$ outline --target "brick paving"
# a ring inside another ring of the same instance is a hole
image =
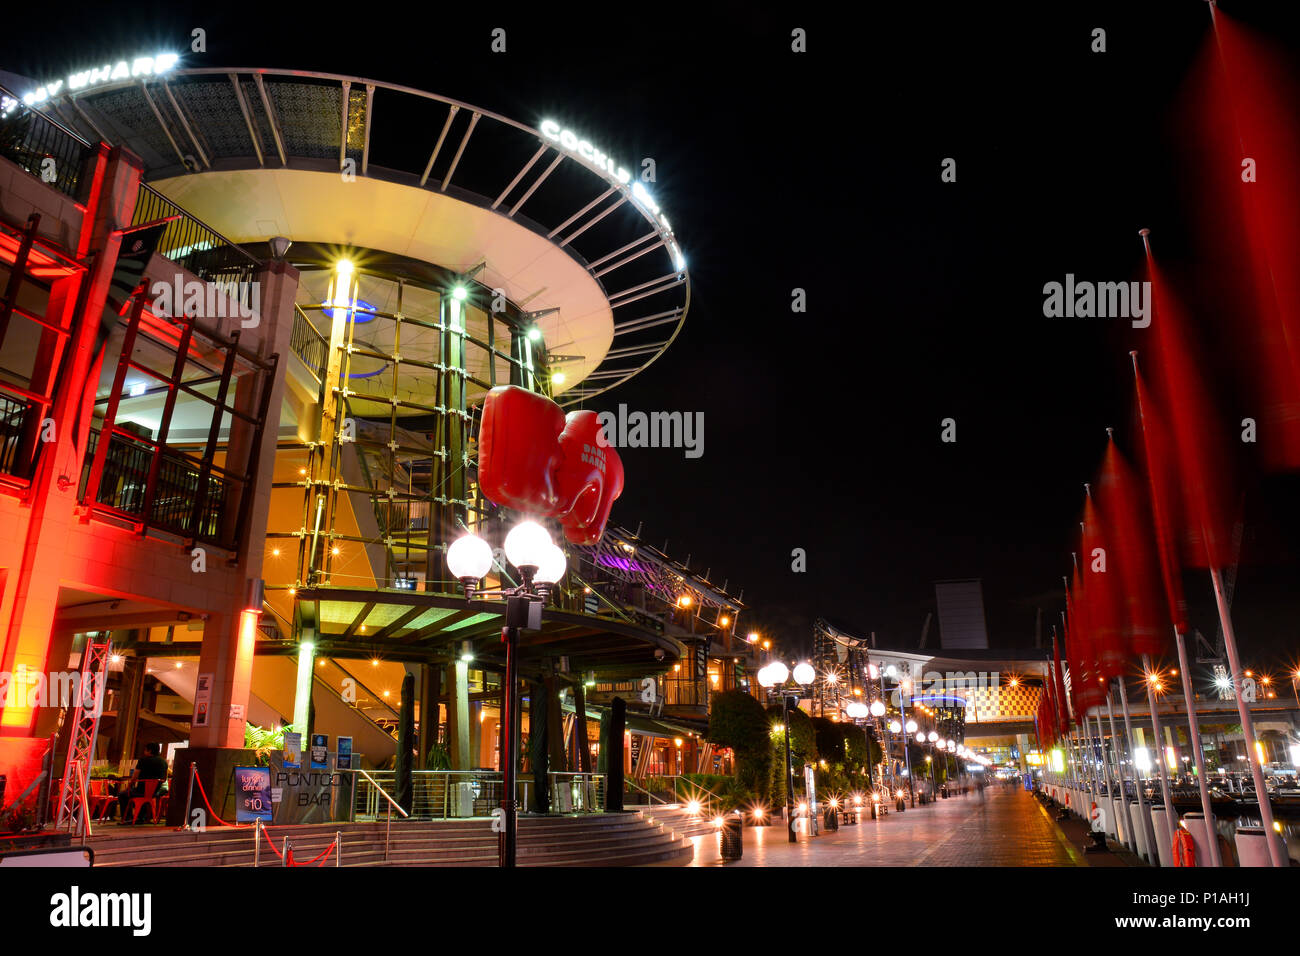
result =
[[[1070,843],[1036,799],[1022,789],[991,787],[984,791],[909,809],[902,813],[892,812],[878,821],[864,816],[859,823],[811,838],[800,833],[797,843],[789,844],[785,826],[746,827],[744,853],[740,861],[723,864],[718,855],[717,836],[697,837],[696,866],[1041,866],[1062,867],[1090,865],[1080,848]]]

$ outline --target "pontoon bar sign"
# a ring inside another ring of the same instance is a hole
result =
[[[596,147],[590,142],[547,118],[540,124],[540,130],[544,137],[559,144],[564,150],[579,157],[587,163],[612,175],[625,186],[630,183],[633,200],[640,206],[652,214],[664,231],[667,246],[672,254],[676,267],[679,271],[684,268],[684,260],[676,241],[670,238],[672,229],[659,207],[640,181],[632,182],[632,175],[626,168],[615,163],[614,159]]]
[[[179,58],[175,53],[164,53],[152,57],[148,56],[136,57],[131,60],[121,60],[71,74],[67,79],[51,82],[23,96],[23,103],[29,106],[42,102],[63,92],[65,87],[69,93],[107,82],[165,73],[175,65]]]

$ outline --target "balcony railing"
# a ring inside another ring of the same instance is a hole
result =
[[[72,131],[40,112],[23,105],[19,97],[4,87],[0,87],[0,153],[33,175],[77,201],[84,200],[83,179],[87,161],[94,151],[94,147]]]
[[[27,424],[30,403],[10,395],[0,394],[0,473],[20,478],[30,478],[32,462],[29,455],[20,454],[20,449]]]
[[[172,216],[180,217],[167,225],[156,249],[158,254],[187,269],[199,278],[211,281],[248,281],[260,265],[256,258],[147,184],[141,182],[132,226]]]
[[[195,505],[199,490],[199,465],[178,451],[163,448],[149,521],[150,526],[230,550],[234,548],[234,541],[226,532],[226,517],[231,495],[230,484],[220,476],[209,474],[207,494],[195,528]],[[142,441],[134,441],[117,433],[111,440],[95,501],[123,514],[144,518],[144,503],[150,470],[154,457],[160,450]],[[92,429],[81,480],[82,494],[88,480],[100,433]]]

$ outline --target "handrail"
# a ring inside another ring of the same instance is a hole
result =
[[[657,801],[665,806],[670,805],[668,801],[661,798],[635,783],[636,782],[624,776],[624,783],[634,789],[644,794],[652,800]]]
[[[687,779],[685,774],[671,774],[663,778],[674,781],[673,786],[673,795],[678,797],[677,780],[683,780],[697,791],[707,794],[720,802],[722,801],[722,797],[714,792],[705,787]]]
[[[356,768],[353,772],[358,773],[365,777],[375,788],[389,803],[392,807],[397,809],[402,816],[409,818],[409,814],[397,804],[394,800],[367,771],[362,768]]]
[[[384,861],[388,862],[389,854],[391,833],[392,809],[396,808],[404,818],[409,818],[409,814],[399,805],[392,798],[364,768],[357,767],[354,772],[362,775],[368,780],[378,793],[382,795],[389,803],[385,833]]]

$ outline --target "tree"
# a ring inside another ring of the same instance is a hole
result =
[[[773,762],[771,798],[774,806],[785,803],[786,771],[785,735],[789,733],[790,745],[790,759],[795,775],[801,779],[804,762],[816,764],[818,757],[816,734],[811,718],[799,708],[792,708],[789,712],[789,726],[779,730],[774,729],[782,726],[785,718],[782,706],[774,705],[767,709],[767,718],[772,729],[770,734]]]
[[[771,765],[770,729],[769,722],[761,704],[750,695],[740,691],[728,691],[712,695],[709,728],[705,738],[716,745],[731,748],[735,754],[737,783],[745,791],[756,794],[766,791]]]

